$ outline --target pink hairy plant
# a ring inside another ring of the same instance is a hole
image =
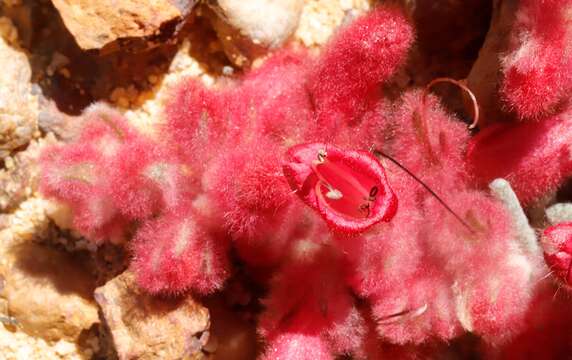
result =
[[[572,58],[570,54],[570,46],[572,39],[569,28],[568,14],[572,5],[571,0],[521,0],[519,4],[511,35],[511,48],[507,55],[502,58],[504,78],[502,83],[501,92],[509,108],[513,109],[520,119],[533,119],[540,120],[556,111],[561,102],[567,98],[568,93],[572,88]]]
[[[471,189],[463,158],[463,146],[468,140],[467,130],[442,109],[437,102],[429,97],[414,92],[404,94],[402,106],[395,113],[394,121],[399,124],[396,136],[391,144],[393,156],[398,157],[406,167],[413,170],[434,192],[427,192],[423,184],[414,182],[404,187],[400,186],[392,167],[387,167],[388,177],[400,202],[400,207],[394,221],[386,225],[384,231],[367,236],[379,237],[377,242],[373,239],[366,244],[380,244],[377,248],[368,246],[368,254],[377,261],[410,266],[397,273],[392,283],[391,265],[379,266],[362,262],[368,257],[355,259],[358,273],[353,284],[370,299],[380,335],[394,343],[425,342],[432,338],[450,339],[466,330],[479,334],[491,342],[505,341],[522,329],[524,314],[531,295],[531,266],[523,253],[515,247],[515,235],[507,211],[485,193]],[[393,228],[395,237],[406,236],[393,251],[389,245],[382,245],[385,233],[391,237]],[[498,284],[505,284],[507,291],[499,291]],[[408,253],[404,244],[414,241]]]
[[[551,272],[563,285],[568,286],[572,285],[572,223],[567,222],[551,226],[544,230],[541,240],[544,253],[544,258]]]
[[[159,141],[137,133],[120,115],[104,116],[107,110],[101,108],[90,116],[105,120],[86,126],[80,141],[54,147],[44,155],[42,187],[44,194],[71,205],[79,232],[94,241],[104,241],[116,236],[135,234],[128,246],[139,285],[152,294],[211,294],[221,289],[232,272],[231,252],[266,288],[257,330],[267,344],[262,359],[329,359],[339,355],[360,358],[384,354],[383,341],[393,344],[387,354],[402,353],[397,345],[416,345],[436,341],[448,341],[468,330],[492,342],[506,340],[520,330],[532,288],[529,264],[517,245],[508,212],[486,192],[472,188],[463,151],[470,138],[466,127],[444,110],[438,99],[420,91],[408,91],[394,107],[383,97],[380,87],[404,61],[414,36],[408,21],[396,9],[380,7],[341,29],[320,56],[294,48],[282,49],[246,75],[208,87],[193,79],[183,81],[166,105],[164,124],[159,130]]]

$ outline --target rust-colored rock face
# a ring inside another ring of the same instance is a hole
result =
[[[70,254],[32,242],[5,241],[0,251],[0,276],[3,280],[4,285],[0,292],[0,298],[6,299],[9,313],[17,321],[17,325],[28,334],[51,341],[62,339],[70,341],[77,341],[84,331],[88,331],[91,327],[99,321],[95,302],[91,299],[94,283],[88,271],[82,267],[81,262]]]
[[[182,19],[190,12],[195,2],[194,0],[177,1],[169,0],[150,1],[132,0],[122,1],[104,0],[100,1],[80,0],[65,1],[61,0],[52,0],[53,4],[59,11],[66,26],[82,49],[99,49],[119,39],[135,38],[156,35],[161,31],[161,27],[170,22]]]
[[[201,350],[208,340],[208,330],[210,323],[208,310],[188,297],[179,300],[157,298],[142,292],[136,284],[133,274],[126,272],[96,290],[95,297],[103,312],[103,316],[110,331],[119,359],[123,360],[132,359],[146,360],[157,359],[199,359],[203,357]]]
[[[17,34],[10,21],[6,18],[0,18],[0,67],[3,71],[0,71],[0,160],[8,155],[15,149],[28,143],[37,129],[38,103],[36,97],[32,94],[31,69],[24,51],[16,44]]]

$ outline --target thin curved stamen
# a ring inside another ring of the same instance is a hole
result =
[[[437,78],[431,81],[425,88],[423,95],[423,102],[425,103],[426,98],[431,88],[438,83],[447,82],[456,85],[466,92],[469,96],[473,104],[473,114],[474,118],[472,123],[469,125],[469,129],[473,129],[477,126],[479,119],[479,108],[478,103],[476,97],[472,91],[461,81],[450,78]]]

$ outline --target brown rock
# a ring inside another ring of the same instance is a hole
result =
[[[99,322],[96,305],[92,298],[95,281],[84,267],[87,262],[79,253],[73,255],[37,244],[34,240],[47,240],[54,234],[53,227],[47,215],[54,207],[53,203],[39,197],[32,197],[21,203],[15,211],[0,218],[0,316],[5,316],[4,321],[0,320],[0,358],[36,360],[45,359],[90,359],[98,351],[99,345],[95,323]]]
[[[70,254],[31,242],[16,242],[4,242],[0,248],[0,277],[4,279],[3,287],[0,291],[0,297],[7,300],[9,314],[16,321],[19,328],[30,335],[53,341],[63,340],[76,341],[98,321],[97,306],[91,298],[94,287],[94,281],[79,259]]]
[[[56,143],[54,136],[49,134],[47,137],[31,142],[27,149],[18,153],[12,157],[5,158],[4,163],[5,167],[0,172],[0,212],[5,212],[14,208],[37,190],[38,186],[40,171],[38,160],[42,150],[48,145]]]
[[[32,94],[31,75],[31,69],[26,55],[17,45],[17,32],[8,18],[0,18],[0,66],[1,70],[0,75],[0,159],[6,157],[11,151],[28,143],[32,138],[37,129],[37,122],[38,106],[36,97]]]
[[[155,1],[127,0],[122,1],[108,0],[91,1],[87,0],[51,0],[58,10],[66,26],[73,36],[80,47],[85,50],[94,49],[99,49],[119,39],[136,38],[146,37],[159,34],[167,23],[178,21],[188,15],[196,2],[196,0],[159,0]]]
[[[60,111],[54,101],[41,96],[39,98],[40,109],[38,119],[38,127],[45,133],[52,133],[60,140],[67,142],[74,140],[80,132],[81,128],[81,116],[72,116]]]
[[[188,297],[184,299],[163,299],[146,294],[139,289],[131,272],[127,271],[96,290],[95,295],[96,300],[101,308],[106,324],[110,331],[119,359],[136,359],[140,360],[153,359],[199,359],[204,357],[201,350],[208,340],[209,316],[208,310]]]

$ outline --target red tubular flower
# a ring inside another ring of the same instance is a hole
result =
[[[539,122],[531,122],[511,124],[500,124],[488,127],[471,140],[467,149],[467,161],[472,174],[479,185],[485,186],[496,178],[504,178],[509,181],[520,201],[525,205],[547,193],[556,189],[572,171],[572,162],[570,156],[569,145],[572,139],[572,121],[570,117],[572,113],[570,109],[560,115],[551,117]]]
[[[365,151],[349,151],[321,143],[314,143],[295,146],[288,151],[288,162],[283,166],[284,173],[290,184],[306,204],[318,211],[329,225],[336,230],[349,233],[357,233],[362,232],[381,221],[388,221],[392,219],[397,209],[397,199],[387,180],[384,169],[378,160],[371,154]]]
[[[380,7],[369,14],[356,20],[337,34],[325,51],[314,73],[310,78],[309,89],[313,97],[318,121],[322,124],[332,125],[331,131],[338,125],[355,124],[367,110],[371,110],[379,96],[379,83],[388,79],[395,71],[405,58],[410,45],[413,39],[413,30],[401,12],[396,10]]]
[[[544,252],[544,257],[547,264],[550,268],[553,274],[562,282],[566,285],[572,284],[572,222],[568,222],[555,225],[548,228],[544,231],[542,238],[542,244]]]
[[[281,144],[293,145],[301,142],[310,131],[315,131],[316,124],[312,120],[314,115],[310,97],[306,88],[307,84],[306,78],[312,60],[305,51],[286,49],[274,54],[265,61],[263,65],[245,75],[234,98],[235,108],[240,108],[240,104],[247,104],[243,117],[247,118],[246,130],[248,138],[254,132]]]
[[[566,55],[569,38],[568,29],[569,25],[568,14],[572,2],[568,0],[520,0],[512,35],[513,47],[503,60],[504,79],[501,89],[501,93],[509,107],[513,109],[521,119],[536,119],[552,112],[557,108],[558,103],[564,100],[572,87],[572,78],[571,74],[572,64],[571,57]]]

